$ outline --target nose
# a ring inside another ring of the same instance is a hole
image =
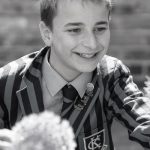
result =
[[[97,40],[94,34],[92,33],[88,34],[86,34],[84,38],[83,43],[84,46],[89,48],[92,49],[96,49],[97,45]]]

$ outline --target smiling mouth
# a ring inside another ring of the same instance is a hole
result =
[[[78,55],[83,58],[87,58],[88,59],[93,58],[99,53],[94,53],[90,54],[86,53],[75,53]]]

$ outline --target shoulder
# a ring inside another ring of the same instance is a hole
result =
[[[37,53],[38,52],[34,52],[32,53],[31,53],[20,58],[11,62],[0,68],[0,81],[9,77],[19,75],[17,76],[22,76],[24,73],[27,67],[30,65]]]
[[[24,75],[28,67],[33,60],[36,55],[36,52],[29,54],[22,57],[7,64],[1,68],[0,69],[0,99],[4,99],[4,96],[6,100],[6,95],[8,92],[8,95],[11,94],[16,91],[19,87],[21,83],[23,75]]]
[[[101,71],[103,75],[106,75],[115,74],[113,73],[117,74],[117,72],[125,73],[129,73],[130,72],[128,68],[122,61],[117,58],[111,56],[105,55],[102,60],[100,64],[101,64]]]
[[[1,81],[1,80],[6,79],[7,81],[7,78],[14,77],[15,75],[15,78],[23,76],[29,68],[31,66],[32,68],[32,64],[37,63],[42,63],[42,61],[45,56],[45,55],[49,49],[49,47],[45,47],[37,51],[24,56],[16,60],[11,62],[4,66],[5,67],[0,68],[0,83]]]

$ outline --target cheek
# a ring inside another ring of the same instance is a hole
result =
[[[104,38],[105,40],[106,45],[108,46],[110,41],[110,30],[108,30],[105,34]]]
[[[78,40],[72,37],[68,36],[64,36],[64,37],[60,39],[62,47],[68,49],[66,50],[70,50],[70,51],[77,47],[79,44],[78,45]]]
[[[105,46],[106,51],[108,49],[110,40],[110,31],[109,30],[103,34],[104,35],[99,38],[99,42],[104,48]]]

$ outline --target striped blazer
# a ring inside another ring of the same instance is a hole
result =
[[[150,149],[150,100],[142,95],[143,94],[137,87],[133,82],[133,80],[129,70],[121,61],[115,58],[106,55],[102,60],[99,72],[95,71],[93,73],[93,77],[92,82],[94,82],[95,86],[93,95],[89,101],[90,105],[85,109],[81,111],[76,110],[72,110],[67,118],[70,122],[74,130],[76,138],[77,145],[77,150],[114,150],[111,133],[111,125],[114,118],[118,120],[128,129],[129,137],[130,139],[138,142],[145,148]],[[44,110],[43,98],[41,85],[42,73],[42,65],[43,59],[46,53],[49,49],[49,47],[46,47],[38,51],[22,57],[8,64],[0,69],[0,128],[6,128],[11,129],[11,127],[25,115],[33,113],[38,113]],[[89,113],[84,113],[87,111]],[[63,117],[63,114],[60,115]]]

